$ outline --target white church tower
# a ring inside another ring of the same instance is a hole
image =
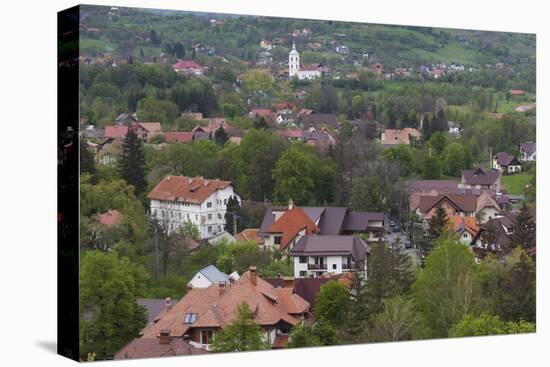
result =
[[[289,54],[289,78],[291,78],[298,74],[298,72],[300,69],[299,53],[296,49],[295,43],[293,43],[292,49],[290,53]]]

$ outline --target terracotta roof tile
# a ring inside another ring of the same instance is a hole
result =
[[[110,210],[104,213],[98,214],[97,217],[99,222],[104,225],[108,227],[110,227],[120,223],[122,219],[123,215],[118,210],[114,209],[115,210]]]
[[[114,357],[115,360],[127,359],[148,358],[170,356],[207,354],[209,352],[204,349],[193,347],[186,341],[180,338],[171,338],[170,343],[164,344],[160,343],[159,338],[136,338],[129,343],[116,353]]]
[[[303,210],[295,205],[291,210],[286,211],[282,216],[267,229],[267,233],[282,233],[282,237],[280,245],[280,250],[284,250],[300,231],[305,229],[306,235],[319,232],[319,228],[315,224]]]
[[[107,138],[119,138],[124,137],[127,135],[128,131],[128,126],[107,126],[105,127],[104,136]]]
[[[167,176],[158,184],[157,184],[147,197],[154,200],[183,201],[197,204],[201,203],[217,190],[225,188],[233,184],[229,181],[226,181],[207,179],[201,177],[171,176]]]
[[[241,232],[236,234],[235,236],[235,240],[239,241],[248,242],[253,242],[257,244],[264,244],[264,238],[258,236],[258,233],[259,229],[245,229]]]
[[[165,132],[164,135],[165,141],[169,143],[172,142],[183,142],[181,143],[191,142],[193,139],[193,132]]]
[[[207,288],[191,288],[180,301],[162,314],[157,322],[148,325],[142,332],[144,338],[155,338],[160,335],[161,330],[169,330],[172,337],[180,337],[189,332],[190,328],[199,327],[210,327],[214,328],[223,327],[233,321],[236,316],[236,307],[244,301],[248,304],[254,315],[254,321],[261,326],[269,326],[276,325],[281,320],[293,326],[298,324],[303,320],[302,316],[295,314],[309,310],[309,303],[297,295],[289,294],[284,291],[280,292],[256,274],[254,283],[250,271],[247,271],[232,285],[224,289],[217,285],[213,285]],[[192,324],[183,324],[187,313],[197,313],[196,321]]]

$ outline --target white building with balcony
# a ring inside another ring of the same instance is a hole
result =
[[[228,199],[233,196],[241,203],[240,195],[235,190],[231,181],[223,181],[216,179],[206,179],[202,177],[167,176],[147,195],[151,202],[150,213],[151,217],[160,220],[169,231],[176,230],[186,222],[190,222],[198,227],[201,239],[213,237],[225,231],[225,216]]]
[[[290,252],[294,265],[294,278],[318,277],[328,274],[339,274],[344,272],[357,270],[366,271],[367,265],[367,257],[370,249],[367,243],[360,238],[355,236],[335,235],[308,235],[300,238]]]

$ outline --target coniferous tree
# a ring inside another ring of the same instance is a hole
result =
[[[404,296],[408,294],[414,281],[414,272],[411,260],[408,254],[404,252],[402,246],[396,241],[390,247],[391,262],[390,277],[393,282],[392,290],[393,296],[399,295]]]
[[[390,250],[384,243],[376,243],[371,245],[371,252],[367,260],[368,264],[367,268],[368,278],[367,286],[366,290],[368,306],[368,314],[374,314],[380,312],[382,303],[382,300],[388,297],[392,294],[392,280],[388,275],[391,270],[392,264],[392,260]]]
[[[143,150],[143,144],[133,129],[129,129],[123,144],[119,168],[121,173],[121,177],[128,183],[134,186],[135,190],[138,195],[144,191],[147,185],[145,177],[145,158]]]
[[[436,209],[435,214],[429,220],[429,231],[428,229],[429,236],[432,241],[437,240],[448,227],[449,220],[446,213],[444,208],[440,206]]]
[[[354,276],[350,286],[350,297],[347,315],[345,321],[340,330],[340,338],[345,343],[357,343],[365,341],[365,331],[368,320],[368,304],[367,283],[364,270],[358,268],[354,274]]]
[[[526,205],[523,205],[519,213],[516,217],[513,222],[513,229],[514,231],[510,237],[510,239],[514,247],[521,247],[528,251],[530,249],[536,247],[536,226],[535,219],[530,210]]]
[[[222,148],[229,139],[229,136],[223,127],[224,126],[220,126],[215,132],[215,134],[214,136],[216,144],[220,146]]]
[[[242,220],[240,215],[241,207],[239,202],[236,196],[230,196],[227,202],[225,217],[225,230],[231,234],[234,235],[239,232],[243,229],[243,225]],[[235,226],[237,231],[235,233]]]

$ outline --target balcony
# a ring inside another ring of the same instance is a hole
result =
[[[308,264],[308,270],[325,270],[327,269],[327,265],[325,264]]]

